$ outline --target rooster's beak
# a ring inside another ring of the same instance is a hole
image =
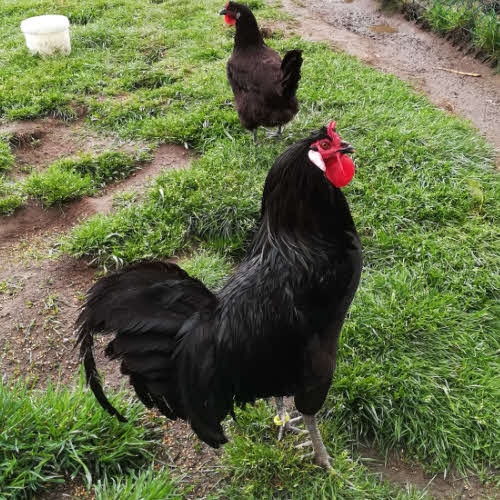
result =
[[[219,11],[219,15],[223,15],[227,14],[227,10],[225,8]]]
[[[355,151],[355,150],[351,145],[346,142],[342,141],[341,143],[342,149],[341,149],[337,152],[339,152],[342,154],[350,153],[354,153]]]

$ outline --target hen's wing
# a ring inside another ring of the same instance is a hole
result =
[[[281,63],[281,59],[278,53],[266,46],[263,50],[250,54],[248,53],[232,55],[228,61],[227,66],[227,73],[228,79],[234,94],[245,93],[249,93],[260,94],[267,100],[281,95],[282,91],[281,81],[282,77]]]

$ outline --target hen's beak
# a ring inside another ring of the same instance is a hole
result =
[[[227,10],[225,8],[219,11],[219,15],[225,15],[227,14]]]
[[[342,141],[340,145],[343,148],[338,151],[339,152],[343,154],[350,153],[354,153],[355,151],[355,150],[351,145],[346,142]]]

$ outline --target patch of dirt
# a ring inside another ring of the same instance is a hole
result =
[[[99,154],[105,151],[120,151],[128,153],[135,153],[148,148],[145,144],[131,141],[124,141],[112,135],[98,134],[86,126],[83,119],[70,123],[52,118],[45,118],[41,120],[12,122],[0,128],[0,134],[10,136],[10,142],[13,148],[17,167],[13,173],[13,177],[20,178],[28,171],[32,169],[40,170],[59,159],[85,153]]]
[[[193,488],[183,497],[196,499],[205,498],[219,486],[221,482],[226,479],[219,462],[223,449],[216,450],[199,440],[186,422],[179,420],[175,421],[165,420],[163,426],[163,441],[165,461],[176,471],[176,475],[181,476],[181,485]]]
[[[2,335],[0,339],[0,356],[2,373],[9,376],[38,377],[45,382],[50,375],[53,380],[59,376],[64,383],[69,382],[77,372],[78,360],[74,345],[73,325],[84,295],[92,283],[95,272],[83,261],[65,256],[56,260],[48,260],[30,265],[16,265],[6,267],[0,271],[0,283],[6,283],[0,296],[0,321],[2,325]]]
[[[427,493],[438,500],[494,499],[496,493],[494,487],[482,484],[477,478],[472,476],[464,479],[451,474],[444,478],[442,474],[436,475],[430,475],[425,473],[420,466],[407,464],[402,460],[394,456],[390,456],[387,461],[371,448],[360,449],[362,462],[373,472],[379,474],[382,478],[398,484],[405,488],[412,485]]]
[[[282,0],[283,8],[296,17],[298,24],[291,28],[308,40],[329,42],[334,47],[359,58],[373,67],[395,75],[411,83],[420,91],[426,94],[435,105],[471,120],[475,127],[500,151],[500,74],[495,74],[491,68],[471,56],[461,52],[445,40],[429,32],[422,31],[417,25],[409,22],[400,14],[383,13],[375,0],[354,0],[347,2],[336,0],[311,0],[305,3],[298,0]],[[478,78],[455,74],[437,69],[439,67],[482,75]],[[383,30],[373,31],[373,26],[384,26]]]
[[[142,169],[135,172],[128,178],[120,182],[109,186],[96,197],[85,197],[80,200],[59,207],[45,208],[39,203],[33,200],[29,201],[26,207],[20,209],[11,216],[0,217],[0,240],[2,244],[0,248],[0,257],[3,251],[21,238],[31,237],[43,233],[51,234],[69,229],[81,219],[87,218],[97,213],[104,213],[112,209],[113,199],[117,194],[134,189],[141,190],[164,169],[171,168],[186,168],[190,160],[190,155],[183,147],[174,145],[162,145],[156,151],[153,161],[145,164]]]
[[[69,477],[63,484],[56,486],[38,494],[37,497],[38,500],[94,500],[95,496],[86,490],[84,484],[79,479],[71,480]]]

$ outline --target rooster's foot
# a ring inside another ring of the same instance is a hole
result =
[[[330,463],[331,459],[325,447],[320,434],[316,419],[314,415],[304,415],[304,422],[309,434],[311,440],[296,447],[303,447],[310,444],[313,448],[314,462],[321,467],[328,471],[332,470]]]
[[[290,419],[290,417],[286,410],[283,399],[283,397],[276,397],[275,399],[278,412],[274,419],[274,423],[279,426],[278,437],[278,441],[281,441],[283,437],[285,432],[291,432],[297,434],[307,432],[292,425],[302,420],[302,416],[300,416]]]
[[[316,451],[311,451],[300,456],[301,461],[302,460],[310,458],[313,458],[314,463],[319,466],[328,471],[332,470],[331,463],[333,460],[326,452],[325,454],[319,453],[314,452]],[[301,449],[307,446],[311,446],[313,441],[308,441],[295,446],[296,449]]]

